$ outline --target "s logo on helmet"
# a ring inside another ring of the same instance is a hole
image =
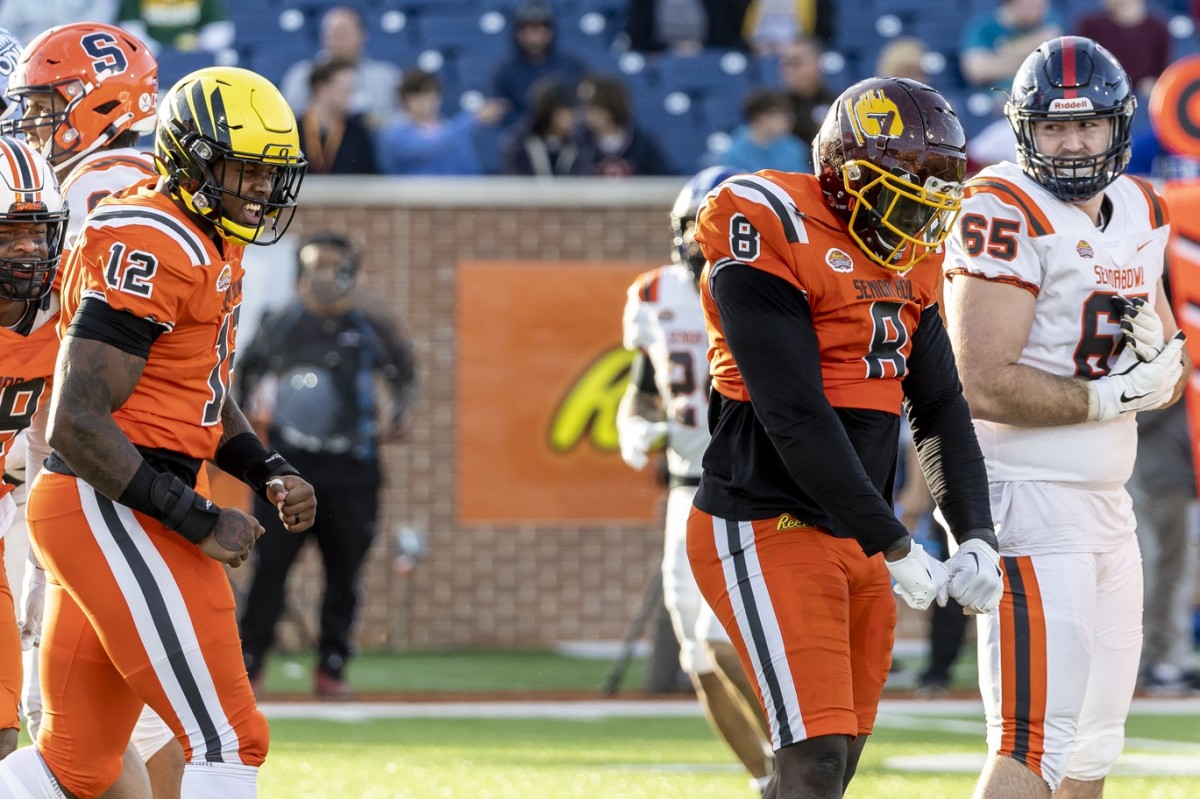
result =
[[[847,111],[856,140],[861,145],[866,139],[879,137],[892,138],[900,136],[905,129],[897,105],[880,89],[874,89],[847,101]]]

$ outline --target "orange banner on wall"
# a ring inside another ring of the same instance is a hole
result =
[[[621,346],[621,319],[627,288],[639,273],[659,265],[655,262],[525,261],[469,261],[459,264],[457,320],[457,515],[461,522],[652,520],[662,492],[650,474],[633,472],[620,458],[615,427],[616,406],[627,384],[631,355]]]

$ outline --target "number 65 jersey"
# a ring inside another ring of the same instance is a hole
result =
[[[1162,273],[1169,228],[1166,207],[1146,181],[1123,175],[1104,190],[1111,205],[1110,221],[1100,230],[1084,212],[1050,194],[1015,165],[1007,162],[985,169],[966,184],[962,214],[949,241],[944,267],[948,276],[964,275],[1016,285],[1036,297],[1033,324],[1018,362],[1058,376],[1096,379],[1107,374],[1115,361],[1121,337],[1114,297],[1143,297],[1153,305]],[[1045,427],[1021,427],[980,420],[974,421],[991,482],[1050,481],[1099,488],[1123,486],[1131,474],[1137,443],[1135,414],[1125,414],[1116,420]],[[954,303],[952,280],[945,286],[947,308]]]
[[[61,328],[65,335],[79,304],[94,299],[154,323],[161,331],[152,345],[140,380],[125,404],[114,412],[114,420],[136,446],[164,449],[202,460],[214,455],[221,435],[221,409],[229,384],[243,284],[243,246],[222,241],[224,253],[167,195],[155,190],[155,178],[133,184],[98,203],[75,242],[66,267],[68,278],[80,287],[80,293],[64,292]]]

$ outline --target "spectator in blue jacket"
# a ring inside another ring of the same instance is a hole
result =
[[[765,168],[793,172],[810,171],[811,162],[803,144],[792,132],[794,118],[790,100],[784,93],[768,89],[759,89],[751,92],[743,103],[744,124],[734,132],[729,150],[719,156],[719,162],[751,174]]]
[[[524,0],[513,9],[512,20],[514,51],[511,57],[499,63],[493,76],[491,96],[506,101],[509,109],[504,124],[511,124],[526,114],[530,102],[529,91],[538,80],[551,76],[558,78],[574,89],[584,72],[583,64],[571,56],[560,53],[555,48],[555,21],[554,8],[548,0]]]
[[[435,75],[418,69],[405,71],[399,90],[400,100],[406,118],[390,122],[378,135],[377,162],[381,173],[411,175],[477,175],[483,172],[481,162],[471,134],[480,125],[495,126],[504,115],[505,103],[497,100],[486,100],[475,112],[464,110],[448,119],[441,115],[442,93],[440,83]]]

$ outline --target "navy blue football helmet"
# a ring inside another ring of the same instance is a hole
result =
[[[1124,172],[1131,155],[1131,127],[1137,101],[1125,70],[1105,48],[1085,37],[1063,36],[1042,44],[1026,59],[1016,74],[1005,112],[1016,134],[1018,163],[1026,174],[1060,199],[1070,202],[1082,202],[1098,194]],[[1034,137],[1034,123],[1052,120],[1072,122],[1087,119],[1112,119],[1109,147],[1095,155],[1048,155],[1040,151]]]
[[[741,170],[728,166],[717,165],[707,168],[693,176],[680,191],[671,210],[670,221],[673,239],[672,262],[687,265],[698,279],[706,260],[696,242],[685,243],[684,236],[688,223],[694,222],[706,195],[724,181],[736,175],[741,174]]]

